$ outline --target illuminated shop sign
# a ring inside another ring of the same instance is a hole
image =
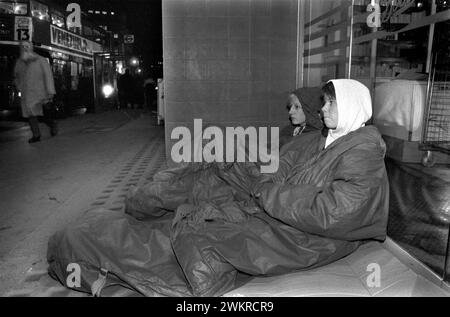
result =
[[[70,49],[75,51],[89,54],[93,54],[93,43],[90,41],[82,37],[51,25],[50,27],[51,37],[51,44],[59,46]]]

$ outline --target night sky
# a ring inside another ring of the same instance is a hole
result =
[[[108,5],[116,5],[118,9],[124,10],[127,16],[128,26],[131,32],[134,33],[137,53],[143,55],[144,60],[162,60],[162,15],[161,0],[108,0]]]
[[[135,51],[136,55],[141,55],[146,65],[162,60],[162,7],[161,0],[72,0],[74,1],[64,0],[66,3],[75,2],[80,4],[82,11],[86,11],[94,5],[97,7],[103,7],[107,10],[121,11],[127,15],[127,26],[131,33],[135,35]]]

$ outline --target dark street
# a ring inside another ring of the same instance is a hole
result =
[[[142,184],[164,161],[164,134],[162,126],[156,126],[156,118],[147,112],[138,110],[127,110],[80,116],[61,121],[61,134],[54,138],[47,136],[39,143],[30,145],[26,142],[30,128],[21,128],[8,131],[9,135],[0,142],[0,195],[2,199],[0,203],[0,273],[0,296],[5,296],[10,291],[25,288],[23,281],[30,272],[47,270],[46,250],[49,236],[75,219],[82,216],[89,209],[103,207],[115,210],[123,208],[123,198],[130,186]]]

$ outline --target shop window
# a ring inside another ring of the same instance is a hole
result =
[[[353,41],[351,61],[351,77],[360,80],[373,89],[377,84],[405,76],[410,76],[414,73],[420,74],[426,72],[427,58],[427,47],[429,35],[429,25],[402,32],[402,30],[412,23],[416,23],[431,13],[431,1],[416,1],[410,0],[402,2],[402,6],[394,6],[390,1],[380,1],[380,24],[377,28],[369,27],[367,23],[367,6],[371,0],[356,0],[353,10],[355,22],[353,26]],[[387,36],[378,36],[384,32]],[[368,39],[361,42],[360,39]]]
[[[3,80],[7,79],[2,77],[6,74],[10,74],[11,70],[12,72],[12,66],[10,65],[14,65],[14,58],[13,56],[4,55],[0,56],[0,78]]]
[[[77,76],[78,74],[78,64],[74,62],[70,62],[71,70],[71,76]]]
[[[83,63],[82,68],[81,76],[86,78],[87,77],[92,77],[93,75],[93,66],[85,65]]]
[[[70,70],[71,78],[71,90],[76,90],[78,89],[79,77],[79,67],[78,63],[74,62],[70,62],[70,66],[71,72]]]
[[[0,14],[6,14],[23,15],[27,15],[28,11],[27,4],[23,2],[22,2],[1,1],[0,2]]]
[[[310,87],[319,86],[333,78],[345,78],[347,74],[347,66],[346,53],[349,41],[347,31],[350,19],[349,20],[348,9],[352,2],[350,0],[316,1],[307,1],[305,18],[307,23],[304,24],[305,39],[304,46],[304,69],[303,84]],[[322,14],[324,9],[328,11],[326,14]]]
[[[13,110],[15,107],[14,101],[15,93],[14,85],[12,84],[10,75],[8,75],[12,73],[15,59],[15,56],[7,55],[0,55],[0,110]]]
[[[449,200],[450,176],[448,169],[450,162],[450,22],[450,0],[342,0],[324,1],[308,0],[305,6],[305,24],[303,84],[310,87],[323,85],[328,79],[349,77],[363,83],[371,90],[373,116],[369,123],[377,127],[386,144],[386,165],[390,183],[389,218],[387,232],[389,237],[406,251],[433,270],[442,279],[450,283],[450,265]],[[380,5],[379,20],[370,20],[377,16],[368,10],[369,4]]]
[[[31,1],[30,4],[32,16],[40,20],[47,21],[49,22],[50,20],[49,10],[48,6],[36,1]]]
[[[53,62],[53,72],[55,80],[55,87],[57,90],[59,92],[66,89],[66,86],[64,78],[65,78],[65,69],[67,62],[64,60],[54,59]]]
[[[351,52],[351,77],[364,83],[372,90],[373,106],[373,123],[383,136],[387,146],[386,161],[391,190],[388,236],[408,252],[426,265],[446,281],[450,280],[450,267],[448,259],[449,244],[448,191],[450,179],[447,175],[450,150],[450,111],[450,83],[449,20],[444,11],[450,9],[450,0],[412,0],[394,1],[380,0],[380,24],[369,27],[366,20],[367,14],[366,9],[371,0],[355,0],[353,34],[353,44]]]

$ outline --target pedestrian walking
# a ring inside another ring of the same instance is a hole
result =
[[[57,134],[57,125],[54,116],[53,106],[51,104],[55,95],[55,88],[53,75],[48,61],[43,57],[35,53],[32,42],[22,41],[20,44],[20,55],[16,62],[14,70],[14,83],[21,95],[21,107],[23,117],[28,119],[33,136],[28,142],[31,143],[39,142],[41,137],[38,117],[44,117],[44,121],[50,128],[51,135],[54,136]]]

